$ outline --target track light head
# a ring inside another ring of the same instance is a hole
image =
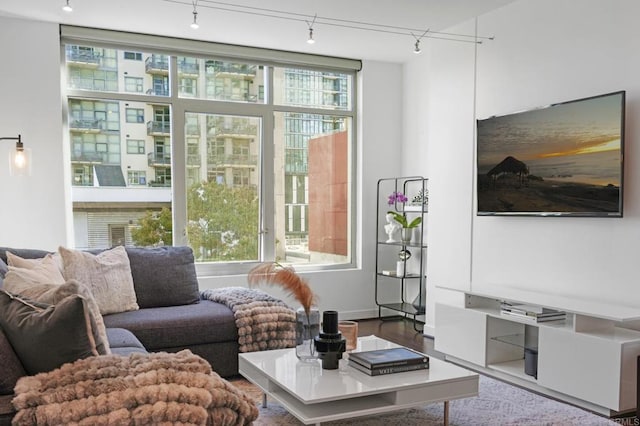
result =
[[[69,13],[73,11],[73,9],[71,5],[70,4],[70,0],[66,0],[66,4],[62,7],[62,10]]]
[[[199,28],[199,24],[197,22],[197,15],[198,15],[197,11],[194,10],[192,13],[193,13],[193,21],[190,25],[191,28],[193,29],[197,29]]]
[[[416,54],[420,54],[421,52],[420,46],[419,45],[420,41],[418,39],[415,43],[415,47],[413,51]]]
[[[310,44],[314,44],[315,42],[315,41],[313,37],[313,28],[310,28],[309,31],[309,36],[307,40],[307,43]]]

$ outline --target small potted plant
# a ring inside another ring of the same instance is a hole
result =
[[[419,216],[415,218],[409,222],[405,214],[393,211],[388,211],[387,213],[393,216],[394,220],[402,226],[401,237],[403,243],[409,243],[412,237],[413,229],[419,226],[422,220],[423,219]]]

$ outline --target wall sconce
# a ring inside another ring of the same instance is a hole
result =
[[[21,134],[16,137],[0,137],[0,140],[16,140],[16,149],[10,152],[9,164],[11,176],[22,176],[31,175],[31,149],[25,149],[21,140]]]

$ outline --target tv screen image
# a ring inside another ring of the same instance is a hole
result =
[[[552,105],[532,110],[477,120],[477,215],[569,216],[591,216],[622,217],[624,131],[625,115],[625,91],[611,93]]]

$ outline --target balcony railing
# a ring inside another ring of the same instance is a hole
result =
[[[199,68],[198,64],[190,63],[179,63],[178,66],[178,73],[180,74],[199,75]]]
[[[146,92],[146,94],[150,95],[159,96],[169,96],[169,90],[167,89],[161,88],[163,89],[148,89]]]
[[[82,163],[95,164],[99,164],[104,162],[104,155],[97,153],[83,153],[71,152],[71,163]]]
[[[212,155],[208,156],[207,160],[210,165],[221,166],[221,165],[238,166],[251,166],[255,167],[257,164],[257,155],[241,154],[231,154],[229,155]]]
[[[257,133],[257,125],[232,125],[234,126],[218,127],[215,128],[215,136],[230,135],[242,135],[247,136],[256,137]]]
[[[152,55],[145,60],[145,72],[151,74],[168,74],[169,64],[168,56],[162,56]]]
[[[147,155],[148,159],[148,166],[152,167],[156,167],[160,166],[165,167],[171,164],[171,155],[166,153],[156,153],[152,152]]]
[[[215,75],[220,74],[230,74],[248,76],[255,77],[257,68],[258,67],[254,65],[238,64],[220,63],[215,64],[206,66],[206,73]]]
[[[66,57],[67,61],[76,63],[77,64],[83,64],[90,65],[96,68],[100,63],[101,59],[101,55],[93,50],[80,50],[72,49],[67,46],[66,53]]]
[[[147,124],[147,135],[170,135],[170,123],[165,121],[148,121]]]
[[[69,124],[70,130],[75,131],[73,130],[80,131],[94,131],[98,132],[104,129],[104,120],[72,120]]]

